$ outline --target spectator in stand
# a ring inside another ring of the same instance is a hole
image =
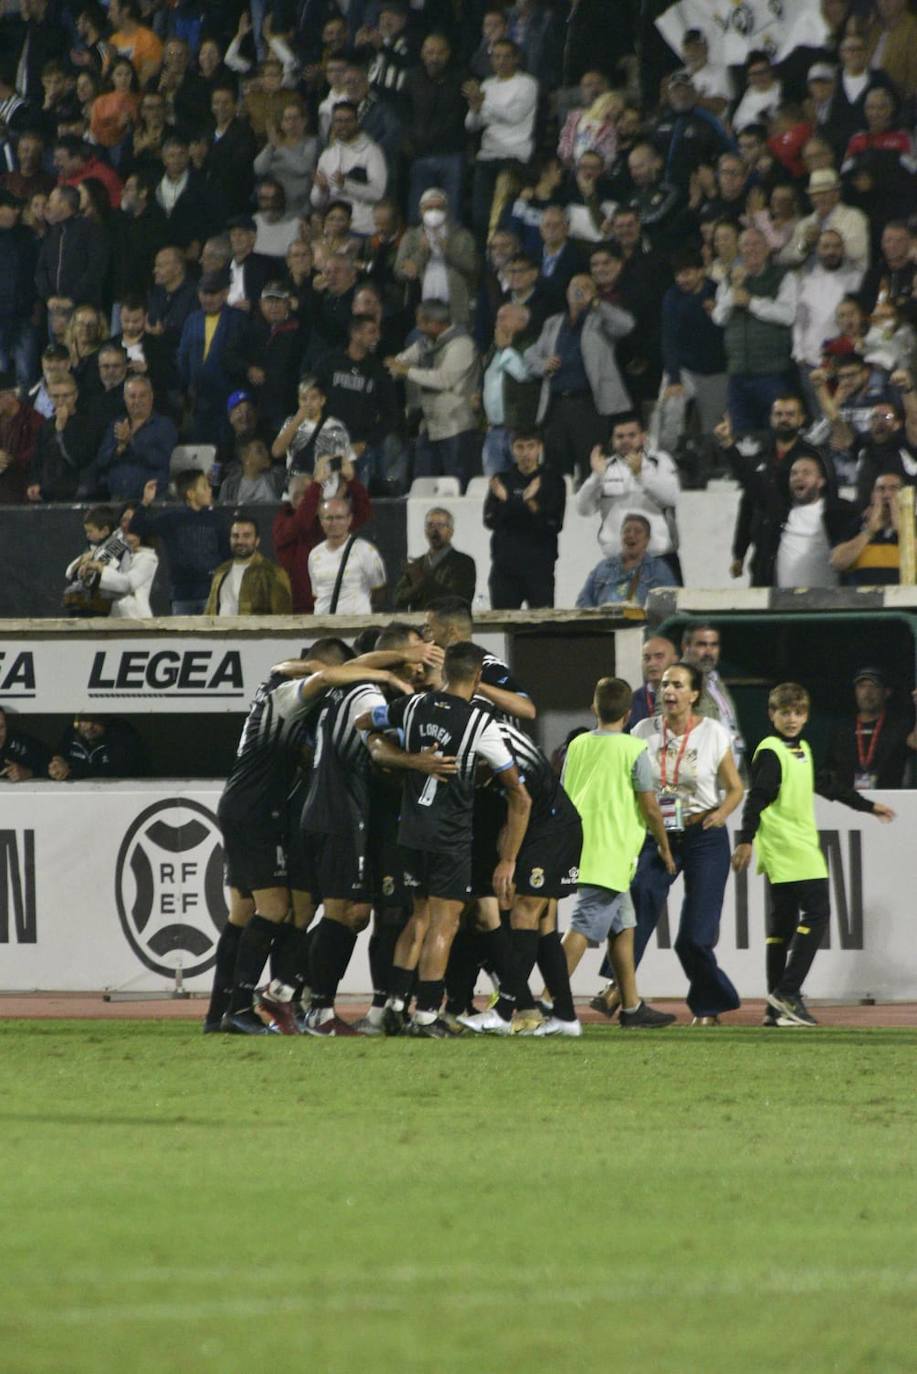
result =
[[[627,158],[629,177],[633,184],[633,194],[628,207],[637,213],[641,225],[654,249],[662,253],[671,253],[683,244],[686,232],[694,228],[693,217],[686,220],[687,192],[663,176],[664,160],[652,143],[637,141]]]
[[[894,472],[878,474],[872,485],[869,503],[861,516],[861,527],[854,533],[847,531],[848,537],[835,543],[831,553],[831,565],[841,576],[842,586],[898,585],[900,579],[900,563],[898,495],[904,484],[900,475]]]
[[[313,313],[311,323],[312,330],[307,357],[313,366],[330,350],[345,349],[348,339],[349,323],[356,291],[357,271],[353,258],[346,253],[337,252],[325,261],[320,277],[314,279]]]
[[[917,748],[917,732],[912,727],[912,718],[889,706],[894,695],[884,669],[873,666],[861,667],[854,675],[853,684],[856,712],[854,719],[846,721],[834,731],[826,758],[826,765],[839,785],[860,791],[898,789],[904,785],[904,774],[912,752]]]
[[[876,87],[867,93],[864,109],[868,130],[853,135],[845,152],[841,172],[846,179],[848,198],[866,212],[871,222],[871,250],[878,247],[883,225],[890,219],[908,214],[914,202],[914,162],[911,136],[904,127],[895,93],[883,87]]]
[[[425,518],[424,531],[428,546],[427,553],[408,561],[394,591],[394,605],[397,610],[419,611],[428,609],[441,596],[458,596],[470,606],[474,601],[476,581],[476,566],[473,558],[453,548],[454,522],[452,514],[441,506],[428,511]]]
[[[188,316],[183,327],[178,352],[178,373],[183,388],[190,393],[192,408],[190,436],[194,442],[213,442],[219,436],[226,437],[226,403],[238,377],[231,372],[233,358],[243,350],[247,324],[245,313],[232,309],[227,303],[229,284],[228,274],[206,273],[199,279],[198,298],[201,308]]]
[[[548,203],[538,217],[538,256],[541,250],[541,222],[548,209],[563,200],[569,232],[577,249],[583,251],[587,245],[599,242],[607,237],[611,217],[616,205],[607,178],[603,176],[603,166],[599,153],[585,150],[580,156],[575,168],[558,189],[549,193]],[[527,251],[535,253],[535,248],[529,245]]]
[[[797,304],[797,283],[795,277],[771,261],[767,243],[760,231],[748,228],[741,234],[739,242],[741,258],[718,288],[712,321],[723,329],[728,373],[728,410],[733,428],[740,432],[764,428],[774,401],[786,388],[791,366],[792,330]]]
[[[146,752],[134,727],[120,719],[79,714],[65,731],[48,766],[48,776],[55,781],[94,779],[141,778],[149,772]]]
[[[809,380],[814,390],[823,420],[822,430],[826,430],[832,458],[839,473],[845,480],[854,481],[857,447],[868,437],[875,407],[882,405],[895,405],[896,399],[887,375],[881,368],[871,368],[862,356],[853,353],[837,357],[834,368],[835,390],[830,389],[830,374],[824,367],[811,373]]]
[[[95,563],[91,560],[83,566],[92,572],[98,572],[100,593],[111,598],[110,616],[114,618],[143,619],[153,617],[150,597],[159,562],[153,539],[149,536],[142,537],[129,528],[136,506],[131,504],[123,508],[119,524],[129,552],[122,557],[117,567],[110,563]]]
[[[112,288],[116,299],[120,300],[127,296],[146,295],[152,285],[154,261],[159,251],[169,240],[167,218],[155,198],[154,184],[143,174],[134,172],[127,178],[121,200],[121,207],[111,218],[109,230],[112,247]]]
[[[233,521],[230,531],[231,558],[219,566],[214,573],[205,613],[212,616],[282,615],[291,613],[292,601],[289,579],[286,572],[260,553],[260,542],[256,522],[240,516]]]
[[[98,351],[98,367],[101,390],[92,396],[92,412],[103,434],[108,426],[125,414],[123,387],[128,375],[128,361],[126,352],[121,345],[113,341],[107,341]]]
[[[841,202],[841,180],[836,172],[826,169],[813,172],[808,181],[807,190],[814,209],[812,214],[802,219],[797,226],[792,243],[791,257],[796,264],[803,263],[814,251],[824,229],[835,229],[842,237],[848,262],[862,271],[866,270],[869,260],[869,224],[863,212]]]
[[[727,399],[726,361],[722,330],[711,319],[717,288],[707,276],[701,254],[696,249],[686,248],[672,258],[676,284],[669,288],[663,300],[662,328],[663,388],[660,396],[659,441],[663,450],[674,448],[684,430],[686,406],[693,400],[702,435],[712,434],[724,411]]]
[[[773,585],[782,588],[815,587],[835,587],[839,581],[832,555],[832,548],[845,536],[855,515],[853,504],[829,493],[824,465],[813,457],[804,456],[794,460],[789,473],[790,505],[773,554]]]
[[[491,55],[492,76],[482,82],[471,80],[463,83],[462,90],[469,107],[464,126],[471,132],[484,131],[475,162],[472,192],[472,226],[479,244],[483,247],[491,230],[499,223],[505,203],[518,189],[534,150],[534,130],[539,86],[534,78],[519,70],[521,54],[515,43],[504,38],[494,43]]]
[[[663,673],[678,661],[678,652],[670,639],[665,636],[652,636],[644,643],[642,651],[642,668],[643,686],[634,692],[631,712],[627,726],[628,731],[641,720],[654,717],[661,708],[659,690]]]
[[[311,245],[315,266],[318,271],[323,271],[330,259],[338,254],[349,255],[355,263],[361,255],[361,250],[364,246],[359,238],[351,232],[353,209],[349,202],[339,199],[329,201],[322,217],[313,215],[313,234]],[[372,208],[374,222],[378,205]]]
[[[103,284],[108,264],[108,251],[105,237],[93,222],[79,214],[80,200],[78,191],[72,186],[58,186],[52,191],[48,201],[47,216],[50,227],[39,251],[35,280],[37,293],[47,306],[50,297],[57,297],[72,308],[76,303],[100,304],[103,296]]]
[[[139,85],[136,72],[129,58],[118,58],[111,64],[103,88],[103,92],[93,100],[91,108],[90,133],[93,143],[106,149],[120,151],[120,145],[125,143],[138,116],[140,102]]]
[[[287,572],[291,582],[294,612],[308,614],[314,610],[314,600],[308,569],[309,554],[324,537],[318,517],[319,507],[325,496],[338,496],[346,500],[352,512],[352,532],[362,528],[371,516],[370,496],[356,477],[354,466],[346,451],[332,435],[328,447],[336,452],[319,453],[316,458],[314,478],[307,473],[292,472],[289,479],[288,499],[274,517],[272,532],[273,548],[278,561]],[[331,456],[341,457],[340,472],[331,469]]]
[[[272,271],[279,269],[292,243],[300,237],[303,222],[296,216],[287,212],[285,191],[280,181],[271,177],[263,177],[255,188],[258,211],[253,217],[256,225],[255,253],[272,261]]]
[[[620,554],[622,525],[627,515],[638,514],[649,520],[651,533],[648,551],[654,555],[667,555],[673,571],[678,574],[676,508],[680,493],[677,469],[668,453],[648,448],[646,432],[637,416],[618,416],[612,428],[610,455],[598,444],[590,453],[591,472],[577,493],[576,504],[580,515],[600,514],[598,542],[606,559]]]
[[[216,82],[211,91],[210,104],[214,125],[203,168],[204,176],[209,189],[230,216],[247,214],[254,183],[254,161],[257,150],[255,139],[251,129],[240,113],[235,85],[232,78]]]
[[[78,137],[66,136],[58,139],[54,146],[53,163],[58,175],[58,186],[78,187],[86,179],[98,180],[104,187],[112,208],[117,209],[120,204],[122,185],[120,179],[109,164],[92,155],[90,147]]]
[[[824,341],[830,336],[837,309],[844,297],[856,291],[862,279],[862,270],[847,260],[843,236],[836,229],[826,229],[819,235],[814,256],[799,273],[796,317],[793,327],[793,357],[799,369],[801,381],[813,410],[815,398],[808,384],[809,373],[821,366]]]
[[[419,387],[424,430],[415,453],[415,475],[451,475],[457,477],[463,492],[478,461],[479,439],[475,401],[480,389],[480,363],[473,341],[466,331],[453,323],[447,302],[431,300],[420,303],[417,312],[417,327],[422,339],[385,362],[393,378],[402,378]]]
[[[464,114],[462,99],[462,73],[454,63],[451,43],[443,34],[434,32],[427,35],[422,44],[419,65],[407,73],[403,89],[405,104],[405,152],[410,164],[410,182],[408,196],[408,214],[411,219],[420,214],[420,197],[427,188],[442,186],[450,204],[457,214],[462,202],[462,189],[465,143]]]
[[[596,286],[589,276],[576,275],[567,288],[567,312],[548,318],[536,343],[526,350],[523,359],[532,374],[543,378],[537,420],[544,428],[544,439],[552,467],[562,472],[584,471],[592,448],[606,440],[611,416],[630,407],[630,399],[620,376],[614,347],[634,326],[633,315],[597,299]]]
[[[838,51],[841,67],[838,73],[827,119],[821,123],[821,130],[839,155],[843,153],[853,135],[866,128],[865,101],[867,93],[877,85],[889,85],[888,79],[884,73],[870,70],[867,46],[861,32],[851,25],[842,39]]]
[[[66,331],[65,339],[70,355],[71,371],[85,398],[99,392],[101,388],[98,366],[98,356],[101,345],[108,338],[108,327],[102,311],[94,306],[80,303],[73,312]]]
[[[497,315],[493,344],[483,362],[482,403],[488,426],[483,448],[483,468],[485,476],[492,477],[506,469],[512,463],[511,434],[518,430],[531,430],[534,426],[541,384],[531,376],[521,353],[530,329],[530,314],[525,306],[509,303],[500,307]]]
[[[229,305],[242,310],[251,311],[256,308],[266,282],[275,269],[271,260],[254,251],[257,234],[257,223],[249,213],[237,215],[229,219],[227,226],[232,253],[229,263],[230,283],[227,301]]]
[[[872,409],[869,421],[869,432],[856,451],[857,506],[862,510],[868,505],[872,495],[874,483],[882,473],[896,473],[904,484],[917,485],[917,400],[910,374],[901,370],[893,374],[891,381],[902,398],[904,414],[897,403],[880,401]]]
[[[481,38],[469,61],[469,68],[473,77],[480,82],[489,78],[493,71],[493,52],[495,45],[507,38],[508,24],[505,13],[498,6],[488,6],[483,15],[481,25]]]
[[[332,355],[319,370],[319,381],[330,411],[342,420],[347,432],[361,478],[371,491],[386,490],[389,481],[401,488],[406,478],[400,442],[397,437],[399,422],[397,399],[392,381],[376,354],[381,338],[380,326],[372,316],[354,315],[350,322],[348,347],[342,354]]]
[[[277,123],[269,122],[267,128],[267,142],[256,157],[253,164],[256,175],[261,178],[269,178],[280,184],[284,192],[287,213],[295,217],[308,213],[312,178],[318,158],[318,139],[306,131],[308,127],[306,110],[299,95],[286,93]]]
[[[218,197],[212,195],[202,174],[191,165],[189,143],[187,138],[176,130],[169,133],[162,145],[163,174],[156,187],[155,198],[168,220],[168,240],[184,252],[187,261],[196,261],[211,224],[217,217],[222,205]]]
[[[319,158],[311,193],[311,203],[316,209],[323,210],[331,199],[340,199],[351,205],[353,232],[362,237],[369,237],[373,233],[372,208],[385,194],[388,175],[384,152],[360,127],[356,104],[345,99],[334,106],[331,123],[332,141]]]
[[[32,385],[38,373],[39,339],[37,325],[35,274],[38,252],[38,240],[20,221],[22,202],[8,190],[0,190],[0,370],[15,369],[19,384],[26,389]]]
[[[156,483],[151,481],[145,486],[141,506],[135,511],[131,529],[142,537],[155,534],[161,541],[167,553],[171,582],[171,614],[176,615],[195,615],[203,613],[214,571],[228,555],[229,549],[223,518],[214,511],[212,504],[212,488],[206,475],[196,470],[190,470],[178,474],[174,483],[181,506],[153,514],[148,510],[156,495]]]
[[[401,123],[394,102],[371,90],[368,68],[359,61],[350,60],[344,76],[346,99],[356,107],[359,127],[368,138],[379,147],[385,158],[388,172],[387,186],[391,194],[395,193],[400,180]]]
[[[580,105],[567,115],[561,130],[557,151],[562,165],[568,169],[575,168],[584,152],[596,152],[601,159],[603,171],[610,170],[618,149],[617,119],[624,106],[623,98],[615,92],[611,92],[607,75],[597,70],[586,70],[579,82]]]
[[[542,215],[540,228],[541,252],[539,279],[545,285],[548,297],[555,309],[562,306],[570,282],[582,266],[580,255],[570,238],[567,214],[563,207],[555,204],[547,207]]]
[[[167,101],[163,93],[156,91],[147,91],[141,96],[137,118],[129,134],[129,142],[122,152],[120,166],[131,174],[141,174],[155,184],[162,170],[162,145],[169,132]]]
[[[40,132],[30,130],[22,132],[16,146],[16,168],[4,171],[0,177],[0,187],[24,202],[29,202],[33,196],[43,192],[47,197],[56,183],[54,177],[44,170],[45,147]],[[2,79],[0,79],[0,109],[5,103],[2,99]],[[7,116],[7,126],[9,129],[9,117]]]
[[[502,298],[505,303],[522,307],[528,312],[529,320],[527,332],[532,335],[531,343],[539,336],[548,316],[554,313],[558,305],[547,282],[541,278],[537,262],[526,254],[518,253],[511,257],[506,270],[509,288]]]
[[[161,406],[165,404],[167,396],[176,391],[178,384],[174,351],[158,332],[150,330],[144,297],[125,295],[120,300],[120,335],[113,340],[121,346],[127,356],[129,374],[147,377],[152,384],[157,401]]]
[[[700,28],[686,30],[682,38],[681,55],[697,96],[697,108],[706,110],[719,120],[723,119],[733,99],[733,84],[728,68],[710,62],[707,38]]]
[[[142,12],[138,0],[111,0],[109,7],[109,19],[114,29],[108,40],[114,52],[131,59],[141,84],[145,86],[158,76],[162,64],[163,44],[154,31],[139,22]]]
[[[169,418],[155,412],[153,385],[147,377],[135,374],[125,382],[123,389],[125,416],[113,421],[103,440],[95,467],[95,481],[105,489],[109,498],[116,501],[139,500],[148,482],[156,481],[158,496],[165,496],[169,481],[169,467],[171,454],[178,440],[175,426]]]
[[[866,42],[870,66],[881,71],[898,90],[912,96],[917,88],[917,18],[908,7],[907,0],[876,0],[866,31]]]
[[[410,285],[415,283],[421,300],[435,299],[448,302],[453,321],[466,328],[470,322],[471,304],[474,298],[477,273],[477,256],[473,236],[452,219],[449,202],[445,191],[431,186],[420,197],[420,224],[408,228],[400,242],[394,268],[395,278]]]
[[[291,314],[291,294],[281,280],[268,280],[263,287],[257,312],[251,321],[244,344],[244,371],[247,384],[255,390],[258,406],[273,435],[281,427],[294,404],[303,350],[299,320]]]
[[[4,708],[0,706],[0,779],[10,783],[26,781],[35,776],[42,777],[46,776],[51,752],[36,738],[18,728],[16,718],[10,716]]]
[[[54,408],[49,389],[53,382],[71,377],[69,351],[61,344],[53,343],[43,350],[41,358],[42,378],[28,393],[28,401],[43,420],[53,416]]]
[[[274,460],[284,459],[289,473],[306,473],[311,476],[315,463],[315,449],[319,437],[323,435],[327,441],[333,434],[335,452],[347,455],[348,461],[353,461],[354,455],[349,434],[343,422],[328,413],[328,398],[324,387],[316,376],[306,375],[300,379],[297,392],[298,409],[286,418],[272,446],[272,456]]]
[[[42,417],[26,402],[21,400],[16,378],[10,372],[0,372],[0,505],[22,504],[26,499],[26,489],[34,456],[38,435],[42,425]]]
[[[542,216],[549,205],[556,204],[565,180],[564,168],[556,154],[548,153],[538,160],[530,174],[529,184],[522,188],[512,205],[507,222],[508,226],[518,237],[524,251],[531,256],[540,256],[542,245],[540,230]]]
[[[91,472],[98,444],[98,430],[95,420],[77,410],[79,395],[76,381],[70,375],[51,383],[48,389],[54,412],[43,424],[38,432],[26,493],[27,499],[32,502],[56,502],[71,501],[83,494],[83,487]]]
[[[491,568],[489,582],[491,604],[494,609],[520,609],[524,603],[531,609],[554,606],[555,568],[558,552],[558,538],[564,522],[567,489],[560,474],[544,466],[544,445],[538,430],[516,431],[512,441],[513,466],[491,478],[483,513],[484,525],[493,531],[491,539]]]
[[[309,554],[308,565],[309,575],[314,594],[316,615],[330,614],[363,615],[382,608],[387,580],[385,565],[376,547],[351,533],[352,512],[346,499],[334,497],[321,502],[319,517],[325,537]]]
[[[620,531],[620,553],[601,560],[590,573],[576,600],[577,608],[595,608],[614,603],[629,602],[644,606],[650,591],[658,587],[675,586],[677,582],[668,563],[664,559],[648,554],[652,528],[649,521],[644,515],[629,513],[623,520]]]
[[[738,132],[748,124],[769,122],[783,103],[783,93],[781,83],[767,53],[761,49],[749,53],[746,62],[746,89],[733,112],[732,126]]]
[[[277,502],[282,489],[284,472],[280,466],[272,467],[270,453],[264,441],[259,438],[252,438],[236,444],[236,450],[239,456],[229,466],[224,474],[220,489],[219,503],[223,506],[238,506]]]
[[[707,110],[698,107],[698,94],[689,71],[681,69],[669,77],[665,90],[665,103],[656,122],[651,141],[664,161],[664,180],[679,188],[682,194],[687,195],[692,175],[702,163],[713,164],[721,153],[735,150],[733,140],[718,119]]]
[[[917,322],[917,299],[914,292],[916,267],[911,234],[907,224],[900,219],[886,223],[881,235],[881,256],[866,273],[860,293],[860,298],[865,310],[871,314],[880,295],[884,293],[889,301],[903,311],[912,322]]]

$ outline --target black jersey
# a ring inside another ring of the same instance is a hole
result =
[[[415,772],[407,773],[403,786],[402,811],[398,839],[402,845],[427,852],[447,852],[471,843],[476,768],[479,758],[485,761],[495,773],[513,767],[513,760],[489,708],[443,691],[431,691],[400,700],[373,713],[373,725],[378,729],[397,728],[406,752],[415,754],[432,747],[444,755],[455,757],[458,771],[454,776],[442,780]]]
[[[530,695],[513,676],[507,664],[497,656],[485,652],[481,673],[481,680],[485,685],[493,686],[528,697]],[[497,707],[484,695],[476,695],[473,701],[487,706],[496,720],[513,722],[517,719],[514,715]]]
[[[0,773],[6,764],[14,762],[21,765],[35,774],[45,775],[52,756],[48,748],[32,736],[12,730],[8,719],[6,739],[0,747]]]
[[[240,738],[236,756],[225,785],[223,796],[234,803],[245,802],[268,810],[283,806],[294,784],[304,748],[308,742],[312,723],[324,700],[322,693],[304,701],[301,694],[302,681],[290,679],[279,673],[272,673],[257,689]]]
[[[368,818],[371,758],[355,722],[361,715],[385,705],[385,698],[377,684],[363,682],[329,690],[324,699],[317,723],[311,782],[303,810],[302,825],[307,832],[318,834],[349,834],[356,828],[365,829]]]
[[[514,724],[506,719],[499,719],[498,727],[514,759],[532,802],[529,824],[530,829],[542,824],[553,816],[566,816],[572,808],[572,804],[564,791],[548,759],[534,741]]]

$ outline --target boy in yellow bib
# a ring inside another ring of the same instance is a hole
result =
[[[763,1024],[782,1026],[810,1026],[818,1024],[805,1005],[801,990],[819,946],[830,915],[828,872],[816,828],[813,802],[814,792],[859,811],[872,813],[887,824],[896,814],[882,803],[869,801],[863,794],[834,784],[831,775],[815,774],[809,745],[800,738],[809,716],[810,699],[807,690],[796,683],[783,683],[769,693],[768,713],[775,732],[761,741],[752,761],[751,785],[746,798],[731,867],[738,873],[749,864],[755,839],[759,870],[770,879],[772,902],[766,925],[766,969],[769,1005]]]

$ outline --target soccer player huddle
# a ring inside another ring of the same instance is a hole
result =
[[[714,954],[730,857],[725,822],[745,796],[725,727],[693,713],[704,687],[698,669],[677,662],[663,674],[655,716],[627,732],[633,693],[621,678],[600,678],[591,704],[596,726],[571,740],[561,778],[520,724],[536,716],[533,702],[504,663],[474,643],[471,610],[458,598],[443,598],[428,611],[424,631],[397,621],[384,628],[370,652],[358,654],[336,637],[317,640],[306,658],[277,665],[255,694],[219,806],[230,895],[229,918],[220,936],[205,1031],[241,1034],[379,1035],[445,1039],[465,1035],[580,1036],[569,978],[588,947],[606,944],[613,978],[599,1005],[625,1029],[663,1028],[677,1019],[648,1005],[637,992],[636,969],[672,882],[684,873],[685,896],[675,948],[688,979],[693,1025],[715,1025],[740,999]],[[890,809],[815,777],[808,746],[798,740],[808,715],[808,695],[793,683],[771,692],[772,733],[758,747],[732,868],[747,865],[757,835],[758,861],[775,891],[767,929],[768,1025],[814,1025],[800,992],[828,917],[828,883],[811,805],[814,789],[890,821]],[[336,1015],[336,998],[359,936],[369,925],[372,1006],[355,1025]],[[482,967],[495,983],[490,1007],[477,1012],[473,999]],[[562,940],[558,928],[558,901],[575,893],[572,918]],[[536,964],[540,975],[538,996],[531,991]]]

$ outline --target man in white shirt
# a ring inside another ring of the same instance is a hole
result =
[[[813,458],[803,457],[794,462],[790,472],[789,482],[791,505],[781,533],[776,558],[775,585],[780,588],[833,587],[838,585],[838,574],[831,565],[831,541],[826,525],[825,476],[820,464]]]
[[[812,254],[822,232],[828,228],[837,230],[844,242],[847,260],[850,265],[864,271],[869,267],[869,221],[863,212],[841,202],[841,182],[837,172],[829,168],[813,171],[806,187],[814,212],[799,220],[789,250],[782,259],[801,264]]]
[[[618,419],[612,430],[612,453],[609,458],[599,445],[590,454],[592,472],[579,489],[576,499],[577,510],[582,516],[598,512],[602,518],[597,539],[606,558],[621,554],[621,526],[630,513],[643,515],[650,524],[649,554],[672,555],[677,547],[677,528],[675,522],[675,509],[680,490],[677,469],[673,460],[666,452],[647,450],[644,427],[637,417]]]
[[[351,535],[352,513],[348,502],[339,498],[332,498],[321,503],[319,519],[326,537],[309,555],[308,569],[315,602],[314,613],[318,615],[338,613],[352,615],[368,614],[380,607],[387,581],[386,569],[378,550],[367,541]]]
[[[821,366],[823,343],[836,333],[835,310],[844,296],[857,292],[862,280],[863,272],[846,261],[844,240],[836,229],[826,229],[819,235],[814,262],[799,272],[796,316],[793,326],[793,356],[804,378],[813,369]],[[817,413],[814,395],[810,393],[812,413]]]
[[[692,28],[685,32],[682,42],[682,55],[685,66],[691,74],[693,87],[698,94],[697,106],[708,110],[718,118],[722,118],[733,98],[733,85],[727,67],[715,65],[708,60],[708,44],[704,33],[699,28]]]
[[[493,45],[491,59],[494,75],[480,84],[475,80],[466,81],[461,89],[470,107],[464,124],[470,132],[483,131],[475,164],[472,195],[472,225],[481,247],[487,242],[489,226],[498,224],[504,202],[518,190],[526,164],[530,163],[534,150],[534,129],[539,85],[534,78],[520,71],[520,52],[516,44],[505,38]],[[496,196],[500,174],[506,172],[502,196]]]
[[[319,158],[311,195],[312,206],[323,211],[331,199],[339,199],[349,203],[352,211],[352,233],[362,237],[370,237],[374,232],[372,209],[384,197],[387,181],[387,167],[382,149],[360,129],[356,105],[349,101],[340,101],[334,106],[331,123],[332,141]]]

